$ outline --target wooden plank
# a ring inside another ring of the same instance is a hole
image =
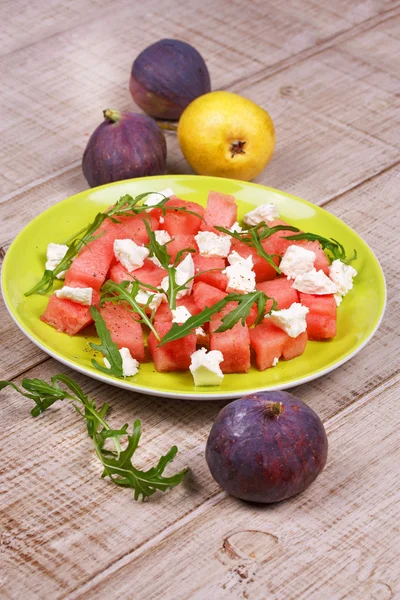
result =
[[[202,3],[172,2],[164,5],[164,11],[159,11],[155,0],[144,3],[120,3],[120,8],[91,22],[81,24],[2,57],[0,63],[3,80],[3,107],[7,118],[2,124],[2,134],[0,186],[3,198],[47,174],[78,164],[89,135],[101,121],[103,109],[109,106],[132,110],[133,104],[127,88],[131,63],[141,49],[160,37],[179,37],[195,45],[204,55],[210,69],[214,89],[228,86],[234,81],[240,81],[270,65],[275,64],[341,31],[350,29],[355,16],[333,15],[329,7],[321,8],[309,2],[304,13],[299,10],[295,0],[290,20],[286,11],[270,3],[251,7],[244,19],[237,19],[240,2],[224,3],[219,11],[215,11],[215,3],[211,0]],[[82,13],[92,15],[92,7],[86,3],[86,9],[70,9],[69,4],[60,6],[56,12],[57,18],[65,10],[67,24],[76,22]],[[34,27],[39,39],[46,29],[57,27],[50,17],[50,25],[38,26],[44,5],[36,3],[31,10]],[[376,0],[373,9],[364,13],[378,15],[396,4]],[[132,22],[140,22],[140,36],[132,35]],[[236,31],[238,42],[232,42],[232,31]],[[211,12],[217,16],[210,21]]]
[[[67,596],[68,600],[111,597],[128,597],[133,589],[135,596],[156,599],[212,598],[218,600],[226,598],[309,600],[327,597],[333,600],[348,598],[395,598],[400,592],[398,569],[400,550],[397,522],[399,471],[393,467],[400,458],[397,435],[399,423],[397,405],[399,386],[391,385],[359,403],[328,423],[329,455],[326,469],[315,483],[302,494],[286,502],[268,507],[246,504],[229,497],[221,498],[220,502],[181,528],[166,536],[157,544],[137,553],[130,562],[121,566],[117,563],[93,582]]]

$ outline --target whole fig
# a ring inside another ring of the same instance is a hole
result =
[[[141,52],[134,62],[132,67],[130,81],[130,91],[135,102],[146,113],[157,118],[175,120],[179,118],[185,107],[197,97],[210,91],[211,87],[208,69],[200,53],[192,46],[182,41],[171,39],[163,39],[151,45]]]
[[[150,175],[164,174],[166,167],[166,142],[164,134],[155,121],[146,115],[127,112],[123,113],[116,110],[107,109],[103,112],[105,119],[94,131],[89,140],[83,155],[82,166],[83,172],[88,184],[92,187],[120,180]]]
[[[215,480],[230,494],[244,500],[263,503],[272,503],[286,499],[306,489],[315,480],[326,464],[328,446],[327,437],[322,423],[317,414],[303,402],[290,393],[280,392],[262,392],[247,396],[233,402],[221,410],[211,430],[206,447],[206,461]]]

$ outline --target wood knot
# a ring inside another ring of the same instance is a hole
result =
[[[302,95],[302,92],[297,87],[288,85],[290,86],[282,86],[280,89],[280,95],[283,97],[294,97]]]
[[[252,530],[245,530],[233,534],[224,539],[223,546],[224,551],[231,559],[250,559],[260,563],[267,561],[281,553],[281,547],[279,543],[279,539],[274,535],[267,532]]]

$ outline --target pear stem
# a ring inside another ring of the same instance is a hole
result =
[[[156,120],[157,123],[160,128],[164,130],[172,131],[176,132],[178,128],[178,124],[175,122],[171,122],[159,120]]]

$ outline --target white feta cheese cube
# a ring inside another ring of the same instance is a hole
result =
[[[131,356],[130,352],[128,348],[123,347],[119,350],[122,360],[122,369],[124,377],[128,377],[133,376],[137,374],[139,369],[139,362]],[[104,363],[107,368],[112,368],[107,358],[104,357]]]
[[[243,219],[246,224],[250,226],[255,226],[262,222],[272,221],[279,217],[279,213],[275,205],[271,203],[266,203],[258,206],[253,210],[245,214]]]
[[[162,191],[149,194],[143,204],[150,207],[156,205],[161,202],[166,197],[168,198],[175,194],[171,188],[167,188],[163,190]]]
[[[297,276],[296,277],[292,285],[293,288],[301,292],[318,295],[333,294],[337,292],[337,285],[321,270],[316,270],[315,268],[308,272]]]
[[[55,292],[56,296],[59,298],[63,298],[68,299],[81,304],[90,306],[92,303],[92,299],[93,289],[89,287],[84,288],[65,286]]]
[[[306,316],[309,311],[309,309],[301,304],[296,302],[291,305],[290,308],[277,311],[272,311],[269,317],[272,322],[287,333],[290,337],[295,338],[307,329],[306,320]]]
[[[53,271],[60,263],[69,249],[67,245],[54,243],[50,243],[47,248],[46,255],[47,261],[45,265],[45,269]],[[56,277],[59,279],[64,279],[66,271],[61,271]]]
[[[195,240],[199,248],[200,255],[214,257],[227,257],[230,251],[231,243],[230,237],[226,235],[219,235],[213,232],[206,231],[204,232],[200,232],[195,236]]]
[[[337,291],[334,296],[335,298],[336,305],[339,306],[341,302],[343,297],[352,289],[353,285],[353,278],[357,275],[357,271],[351,266],[344,263],[338,259],[334,260],[329,268],[329,274],[330,278],[334,283],[337,287]]]
[[[228,288],[246,293],[254,291],[256,284],[254,271],[252,270],[253,264],[252,256],[244,258],[234,251],[228,256],[229,265],[225,270],[221,271],[226,274],[228,278]]]
[[[195,386],[213,386],[220,385],[224,376],[219,365],[223,360],[223,354],[219,351],[216,350],[208,352],[205,348],[200,348],[191,355],[191,361],[190,370],[193,376]]]
[[[193,286],[194,269],[194,265],[192,257],[189,252],[187,255],[176,268],[175,275],[175,281],[178,286],[184,285],[186,284],[185,288],[179,291],[176,296],[176,299],[179,299],[186,295],[190,294]],[[167,275],[161,282],[161,288],[167,292],[169,287],[169,279]]]
[[[182,324],[184,323],[192,316],[190,312],[185,306],[179,306],[175,309],[172,309],[172,323]]]
[[[298,275],[306,273],[313,269],[316,256],[315,252],[296,245],[289,246],[284,255],[279,266],[280,270],[290,279],[294,279]]]
[[[132,239],[118,239],[114,241],[114,254],[116,258],[124,267],[129,273],[143,266],[145,258],[149,257],[149,250],[143,246],[139,246]]]
[[[170,241],[171,241],[171,237],[167,231],[165,230],[157,230],[154,232],[156,240],[158,244],[163,245]]]

